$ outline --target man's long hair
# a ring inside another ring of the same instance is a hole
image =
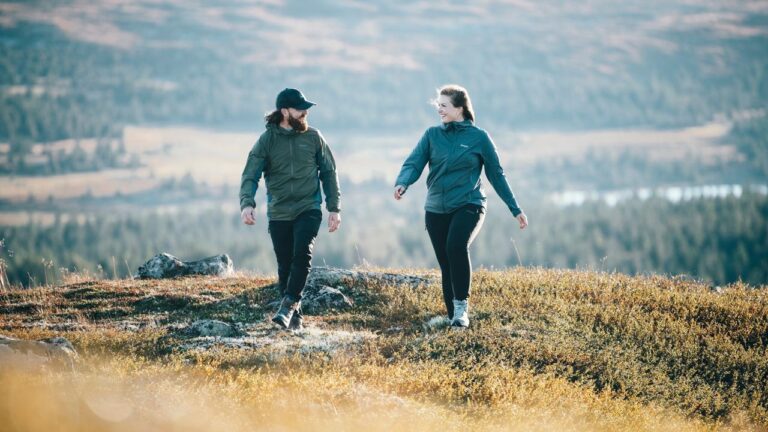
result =
[[[277,109],[265,115],[264,119],[267,124],[273,124],[278,125],[282,122],[283,118],[283,117],[282,113],[280,109]]]

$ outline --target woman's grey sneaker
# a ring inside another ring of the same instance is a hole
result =
[[[454,327],[469,327],[468,306],[468,300],[462,300],[464,301],[454,299],[453,302],[454,308],[453,319],[451,325]]]
[[[299,308],[299,302],[296,302],[287,296],[284,296],[282,300],[279,308],[276,314],[271,320],[280,326],[285,329],[289,328],[290,323],[295,311]]]
[[[291,330],[296,331],[303,330],[304,326],[303,325],[303,317],[300,311],[300,306],[293,314],[288,328]]]

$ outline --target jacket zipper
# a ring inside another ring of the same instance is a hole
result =
[[[458,146],[457,141],[458,137],[456,135],[458,131],[449,131],[446,135],[446,139],[450,144],[448,157],[446,159],[446,163],[452,163],[456,153]],[[447,212],[446,199],[446,194],[445,184],[443,181],[443,192],[442,194],[443,212]]]
[[[294,194],[294,181],[293,183],[294,175],[294,159],[293,146],[295,142],[295,138],[291,137],[289,144],[291,163],[290,161],[291,171],[291,183],[290,181],[291,189],[291,196],[295,195]]]

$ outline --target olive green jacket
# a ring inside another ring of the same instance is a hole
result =
[[[260,137],[249,153],[247,161],[241,177],[240,200],[241,210],[247,206],[255,207],[255,196],[261,176],[264,175],[267,191],[267,215],[270,220],[293,220],[301,213],[308,210],[321,208],[322,198],[320,188],[320,182],[326,198],[326,207],[329,212],[340,212],[340,193],[335,161],[330,149],[325,140],[318,130],[311,127],[305,132],[284,129],[278,125],[268,124],[267,129]]]

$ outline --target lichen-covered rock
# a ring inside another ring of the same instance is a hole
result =
[[[378,337],[368,330],[356,331],[325,329],[314,326],[309,326],[301,330],[290,332],[277,328],[269,319],[250,324],[244,329],[244,335],[236,337],[209,337],[204,336],[182,339],[177,346],[183,351],[205,351],[217,347],[224,347],[251,350],[269,348],[269,352],[275,359],[295,353],[306,353],[321,352],[330,354],[355,348],[366,341]]]
[[[233,266],[233,262],[227,254],[221,254],[214,256],[205,258],[197,261],[193,261],[185,263],[191,274],[204,275],[227,276],[232,275],[234,271]]]
[[[24,370],[33,371],[43,368],[63,368],[72,370],[79,356],[74,348],[68,340],[62,337],[57,337],[35,341],[17,339],[0,335],[0,368],[7,367]]]
[[[329,267],[313,267],[308,277],[307,285],[317,287],[318,289],[322,286],[329,286],[334,287],[356,285],[365,285],[371,283],[383,283],[414,288],[426,283],[430,282],[433,278],[410,275],[369,271],[364,271],[348,270]]]
[[[213,320],[207,319],[205,320],[199,320],[194,322],[189,326],[181,331],[181,334],[188,337],[232,337],[244,335],[244,332],[229,324],[218,320]]]
[[[348,308],[353,306],[354,302],[339,289],[327,286],[313,287],[308,288],[305,292],[304,298],[302,300],[302,310],[309,313],[318,313],[324,310],[333,309],[339,310]]]
[[[161,253],[151,258],[138,268],[137,277],[144,279],[152,278],[156,279],[180,276],[187,270],[184,269],[185,265],[181,260],[167,253]]]
[[[170,278],[191,275],[200,275],[227,276],[233,274],[233,263],[230,257],[225,254],[218,255],[206,258],[196,261],[186,262],[182,261],[176,257],[167,253],[162,253],[153,257],[139,267],[137,277],[141,279],[157,279]]]
[[[313,267],[309,273],[303,294],[302,303],[302,311],[312,314],[320,314],[329,310],[342,310],[355,306],[354,296],[366,295],[363,291],[370,285],[377,284],[385,284],[415,288],[430,282],[434,278],[381,272],[348,270],[329,267]],[[275,299],[268,307],[273,308],[277,307],[280,299]]]

